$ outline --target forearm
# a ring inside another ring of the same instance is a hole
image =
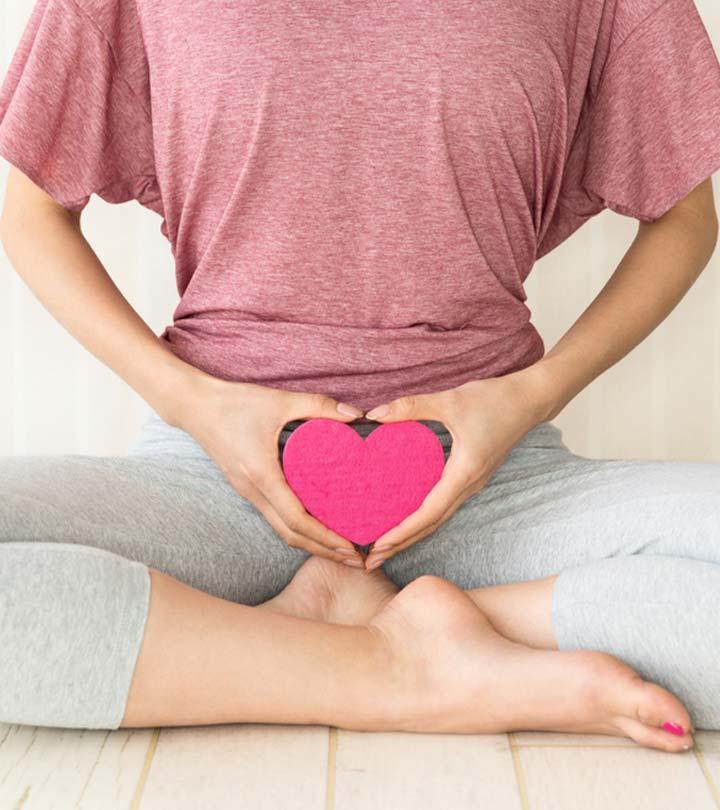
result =
[[[38,205],[2,223],[2,244],[13,266],[39,301],[61,325],[97,358],[120,376],[164,418],[176,424],[188,396],[200,379],[208,376],[174,356],[164,341],[160,340],[125,299],[82,234],[77,216],[56,206]]]
[[[657,327],[677,305],[707,264],[713,252],[717,236],[713,227],[701,219],[679,214],[648,225],[641,225],[637,236],[607,283],[589,306],[555,345],[540,361],[518,373],[525,376],[537,393],[540,419],[553,419],[577,394],[602,373],[625,356]]]

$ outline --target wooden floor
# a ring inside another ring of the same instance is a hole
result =
[[[234,725],[130,731],[78,731],[0,724],[0,810],[117,810],[231,810],[471,810],[626,810],[720,810],[720,733],[697,732],[697,749],[679,755],[644,749],[623,738],[532,733],[486,736],[357,733],[319,727]]]

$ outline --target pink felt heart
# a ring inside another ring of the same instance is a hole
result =
[[[424,424],[413,420],[379,425],[364,439],[345,423],[327,418],[312,418],[297,427],[286,440],[282,456],[282,466],[289,485],[310,514],[341,536],[358,545],[368,545],[419,508],[425,497],[441,477],[445,463],[443,446],[435,433]]]

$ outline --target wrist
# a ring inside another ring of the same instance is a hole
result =
[[[180,360],[181,365],[178,365],[174,371],[174,377],[168,389],[168,394],[162,398],[161,409],[157,409],[160,416],[170,425],[187,431],[199,412],[207,411],[209,400],[222,385],[224,381]]]
[[[563,389],[553,371],[552,366],[542,358],[533,364],[515,373],[522,382],[523,389],[528,400],[532,421],[536,424],[553,419],[560,413],[568,401],[564,396]]]

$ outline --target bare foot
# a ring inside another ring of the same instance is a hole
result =
[[[313,554],[304,562],[286,588],[272,599],[257,606],[308,619],[341,624],[367,624],[399,590],[380,568],[369,573],[363,569],[356,569]]]
[[[689,730],[691,721],[681,702],[659,685],[643,681],[633,670],[613,656],[602,652],[539,650],[511,641],[499,634],[470,597],[453,583],[435,576],[421,576],[400,591],[379,569],[369,573],[313,555],[302,565],[289,585],[275,598],[259,606],[314,620],[348,624],[366,624],[379,637],[389,653],[386,723],[382,728],[424,732],[497,733],[515,730],[539,730],[628,736],[641,745],[676,752],[694,744],[691,735],[676,736],[661,728],[668,721]]]
[[[389,728],[425,732],[496,733],[518,730],[536,730],[628,736],[642,745],[675,753],[693,745],[688,714],[679,700],[659,685],[642,680],[634,671],[613,656],[602,652],[541,650],[530,648],[502,637],[464,591],[447,580],[432,576],[421,576],[390,598],[368,625],[383,638],[389,651],[387,706]],[[685,733],[678,737],[661,728],[666,721],[681,726]]]

